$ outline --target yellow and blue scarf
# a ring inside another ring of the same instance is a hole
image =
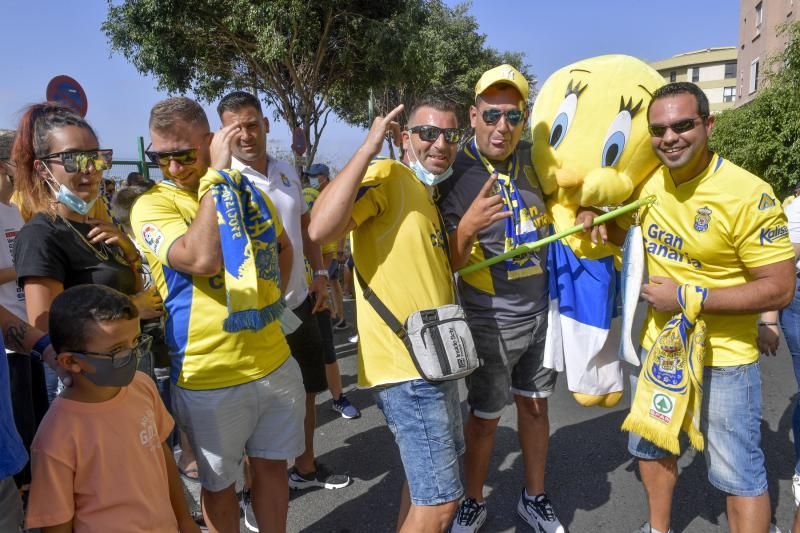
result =
[[[521,172],[522,166],[514,152],[510,161],[508,174],[499,172],[478,150],[475,137],[464,147],[468,154],[475,159],[480,160],[490,175],[497,175],[497,188],[503,199],[503,210],[512,212],[512,216],[505,220],[505,230],[504,253],[514,249],[522,244],[538,241],[538,232],[529,208],[525,204],[523,199],[515,183]],[[537,274],[542,272],[538,257],[535,252],[531,252],[518,255],[512,258],[505,260],[504,265],[507,272],[508,279],[517,279]]]
[[[228,315],[223,324],[225,332],[236,332],[244,330],[260,330],[281,317],[285,304],[281,295],[277,240],[274,218],[259,190],[244,176],[235,170],[218,171],[210,169],[200,181],[198,193],[199,200],[208,192],[212,192],[217,212],[224,269]]]
[[[702,451],[704,447],[704,440],[700,427],[700,414],[703,390],[702,384],[704,361],[706,329],[704,321],[698,318],[708,294],[708,289],[686,284],[678,288],[678,299],[681,309],[664,327],[648,353],[639,376],[635,397],[629,414],[622,424],[622,429],[636,433],[660,447],[676,455],[680,453],[679,434],[681,429],[688,434],[692,447]]]

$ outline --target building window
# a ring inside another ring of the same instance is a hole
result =
[[[700,69],[699,67],[695,67],[691,69],[692,71],[691,81],[694,83],[698,82],[700,77]]]
[[[674,71],[670,71],[669,78],[670,83],[672,83],[676,82],[677,78],[677,74],[676,71],[672,70]]]
[[[760,34],[760,30],[762,26],[763,20],[763,2],[759,2],[755,8],[755,22],[756,34]]]
[[[724,77],[726,79],[731,78],[735,78],[736,76],[736,69],[737,65],[736,62],[729,62],[725,64]]]
[[[734,102],[736,88],[735,86],[729,86],[723,88],[723,102]]]
[[[756,92],[758,88],[759,64],[759,59],[757,58],[751,62],[750,71],[749,90],[749,94]]]

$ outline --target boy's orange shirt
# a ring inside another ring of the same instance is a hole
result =
[[[41,424],[31,446],[32,478],[26,524],[30,528],[58,525],[73,520],[73,532],[105,531],[124,532],[177,532],[178,526],[171,506],[166,465],[162,445],[172,430],[174,422],[161,401],[154,384],[147,375],[137,371],[131,385],[122,388],[114,399],[98,403],[85,403],[58,397],[51,406]]]

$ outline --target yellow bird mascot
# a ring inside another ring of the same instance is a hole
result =
[[[557,71],[544,83],[532,109],[533,166],[539,178],[557,232],[574,226],[577,211],[581,206],[603,208],[619,206],[660,164],[650,148],[646,113],[653,93],[665,80],[653,69],[639,59],[623,55],[605,55],[576,62]],[[624,387],[621,366],[613,336],[609,334],[616,309],[621,263],[621,249],[611,244],[593,244],[588,236],[577,234],[550,245],[548,260],[550,283],[549,327],[545,352],[545,365],[566,372],[569,389],[580,404],[611,407],[619,401]]]

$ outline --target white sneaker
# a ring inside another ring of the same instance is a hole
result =
[[[800,475],[795,473],[792,478],[792,491],[794,499],[795,507],[800,506]]]
[[[484,523],[486,519],[487,515],[485,503],[478,503],[474,498],[465,498],[457,510],[449,531],[451,533],[472,533],[477,532]]]
[[[565,533],[565,529],[556,516],[551,503],[547,495],[543,493],[533,498],[528,497],[523,488],[517,507],[517,512],[523,519],[527,523],[539,533]]]
[[[637,529],[634,533],[655,533],[657,530],[652,529],[649,523],[650,522],[645,522],[641,527]],[[672,529],[668,529],[670,530],[666,533],[674,533]]]

